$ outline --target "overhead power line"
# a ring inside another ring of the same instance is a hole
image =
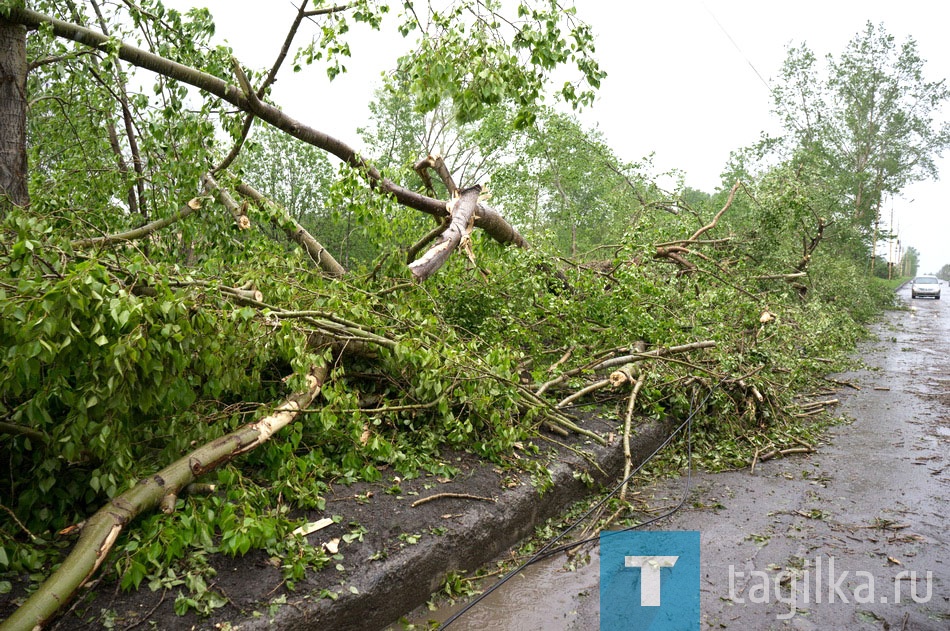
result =
[[[766,79],[761,74],[753,63],[720,21],[705,2],[703,6],[720,29],[736,49],[759,79],[771,94],[772,88]]]

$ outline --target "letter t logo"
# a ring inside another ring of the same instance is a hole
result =
[[[625,567],[637,567],[641,569],[641,587],[640,602],[641,606],[657,607],[661,606],[661,591],[660,568],[667,567],[673,567],[678,560],[679,556],[624,556]]]

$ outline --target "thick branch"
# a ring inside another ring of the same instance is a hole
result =
[[[711,340],[691,343],[683,345],[668,347],[663,347],[648,351],[640,352],[634,354],[612,358],[599,363],[595,367],[596,370],[600,370],[623,365],[629,363],[645,359],[655,358],[701,349],[716,347],[717,343]]]
[[[184,218],[200,209],[201,203],[199,198],[194,198],[174,214],[166,218],[154,221],[142,226],[125,232],[98,237],[74,240],[71,244],[73,248],[82,248],[100,246],[107,246],[115,243],[136,240],[144,237]]]
[[[716,341],[701,341],[688,344],[670,347],[663,347],[648,351],[639,352],[641,341],[634,345],[635,353],[603,360],[596,360],[588,363],[583,366],[566,371],[557,377],[546,382],[535,392],[535,396],[539,396],[552,387],[560,384],[575,376],[591,370],[602,370],[613,367],[621,366],[646,359],[655,358],[689,351],[717,346]],[[608,386],[611,381],[607,379]]]
[[[795,272],[797,273],[781,274],[773,274],[756,276],[754,280],[787,280],[789,281],[808,276],[806,272]]]
[[[338,6],[328,7],[307,11],[303,14],[307,17],[311,17],[321,15],[326,15],[335,13],[345,11],[351,8],[351,5],[336,5]]]
[[[727,201],[723,207],[709,223],[700,228],[688,239],[664,244],[657,245],[654,255],[654,259],[667,259],[672,261],[680,267],[682,273],[689,273],[697,271],[698,267],[683,255],[690,254],[704,258],[706,257],[683,246],[704,243],[697,241],[699,237],[716,226],[724,213],[731,207],[738,189],[741,185],[741,181],[737,181],[730,190]]]
[[[259,118],[298,139],[330,153],[362,172],[373,187],[383,193],[392,195],[399,204],[442,218],[447,214],[444,202],[412,191],[383,178],[377,169],[363,159],[353,148],[339,140],[297,121],[274,106],[262,101],[252,102],[241,89],[219,78],[121,42],[118,46],[118,57],[134,65],[199,88]],[[47,25],[56,36],[71,40],[88,46],[105,50],[111,49],[115,42],[100,33],[23,8],[11,8],[8,20],[31,28]],[[523,237],[494,210],[481,205],[475,226],[484,229],[494,240],[523,247],[527,245]]]
[[[797,272],[805,272],[814,252],[822,240],[824,231],[827,226],[824,218],[819,218],[816,234],[810,240],[803,237],[803,257],[795,267]]]
[[[626,501],[626,494],[628,485],[628,481],[632,467],[632,455],[630,443],[632,420],[634,410],[637,397],[645,382],[646,372],[641,372],[636,381],[634,387],[628,400],[628,405],[625,420],[623,437],[624,447],[625,464],[623,478],[624,481],[621,488],[620,497],[621,502]]]
[[[341,277],[345,274],[345,270],[326,249],[323,245],[319,242],[298,222],[284,209],[271,200],[267,199],[259,192],[248,184],[241,182],[237,187],[238,192],[252,199],[263,211],[267,205],[279,213],[279,217],[271,213],[272,221],[277,227],[281,229],[290,240],[298,244],[310,257],[317,266],[330,276],[335,277]]]
[[[434,228],[420,239],[417,243],[410,247],[407,252],[407,265],[413,262],[420,251],[446,230],[451,222],[451,217],[447,216],[441,220],[439,225]]]
[[[220,203],[226,207],[231,214],[240,230],[245,230],[251,227],[250,220],[246,213],[246,204],[239,206],[229,193],[220,187],[216,180],[210,173],[205,173],[201,179],[206,190],[216,198]]]
[[[38,444],[44,446],[50,443],[50,437],[45,433],[36,429],[22,425],[5,421],[0,421],[0,434],[6,434],[14,436],[23,436],[30,439]]]
[[[0,19],[0,107],[3,133],[0,137],[0,217],[4,217],[7,205],[26,206],[30,203],[27,174],[26,127],[27,106],[26,101],[26,77],[27,73],[26,34],[23,28],[12,20]]]
[[[731,206],[734,200],[736,192],[741,185],[741,181],[737,181],[730,190],[726,203],[720,211],[715,216],[711,222],[697,230],[689,239],[690,242],[694,242],[704,233],[716,226],[721,217]]]
[[[684,258],[680,253],[689,251],[685,248],[679,247],[674,247],[666,248],[657,246],[654,256],[655,259],[661,259],[666,258],[676,263],[684,273],[697,271],[698,267],[693,263]]]
[[[276,408],[272,414],[202,446],[153,475],[138,482],[134,487],[114,498],[87,521],[73,550],[54,574],[50,576],[0,628],[5,630],[38,629],[53,617],[95,573],[105,560],[122,530],[136,517],[159,506],[163,499],[170,494],[176,495],[198,477],[211,471],[240,455],[256,448],[268,440],[275,433],[292,422],[303,408],[309,407],[318,394],[327,376],[326,366],[314,367],[307,377],[307,389],[292,396]]]

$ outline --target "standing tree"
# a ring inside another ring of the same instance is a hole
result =
[[[9,204],[25,206],[30,202],[27,184],[26,119],[26,77],[27,73],[26,30],[22,25],[5,21],[0,14],[0,218]]]
[[[908,247],[901,258],[900,264],[900,275],[904,277],[912,277],[917,275],[918,271],[920,257],[917,249],[913,247]]]
[[[848,199],[851,220],[869,236],[876,221],[885,195],[895,195],[911,182],[936,176],[935,158],[950,144],[950,125],[937,122],[936,115],[950,96],[950,91],[944,81],[930,82],[924,76],[924,60],[920,58],[915,41],[911,38],[899,45],[883,26],[868,22],[864,30],[856,35],[838,58],[827,55],[827,76],[823,77],[816,55],[804,45],[789,50],[778,85],[774,90],[775,110],[785,123],[791,150],[801,158],[817,162],[827,183],[834,183],[834,190]]]
[[[639,165],[622,164],[599,132],[584,129],[574,118],[545,109],[533,125],[517,138],[518,149],[513,160],[501,165],[492,179],[498,184],[497,204],[522,225],[530,226],[533,233],[564,255],[576,257],[601,246],[619,242],[626,231],[636,227],[636,219],[642,210],[646,187]]]

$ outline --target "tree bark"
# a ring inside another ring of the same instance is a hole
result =
[[[26,125],[26,75],[27,71],[26,48],[26,30],[19,24],[0,19],[0,217],[4,214],[8,205],[27,206],[30,202],[27,181]]]
[[[327,367],[314,367],[307,377],[307,389],[290,397],[271,414],[202,446],[150,477],[139,481],[134,487],[116,497],[84,523],[78,542],[59,568],[0,627],[3,631],[39,629],[59,611],[93,575],[105,560],[122,530],[137,516],[158,506],[169,496],[175,496],[196,479],[238,456],[254,449],[270,439],[273,434],[292,422],[303,408],[307,408],[318,395],[327,375]]]

